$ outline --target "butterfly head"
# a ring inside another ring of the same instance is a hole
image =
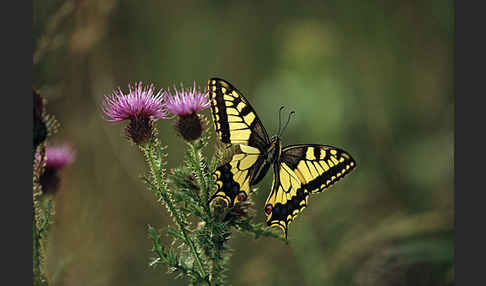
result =
[[[275,135],[271,137],[271,142],[267,152],[268,152],[267,163],[271,164],[280,158],[282,146],[281,147],[280,137],[277,135]]]
[[[279,143],[280,142],[280,138],[279,135],[274,135],[271,137],[271,141],[272,145],[276,143]]]

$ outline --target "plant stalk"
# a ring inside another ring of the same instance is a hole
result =
[[[183,235],[185,241],[189,246],[196,262],[197,262],[202,277],[206,277],[207,275],[204,268],[194,243],[188,234],[183,220],[177,210],[173,204],[162,177],[163,172],[158,168],[164,168],[161,166],[157,166],[155,159],[157,155],[152,153],[153,150],[160,151],[160,146],[157,140],[154,135],[148,145],[149,146],[141,146],[141,148],[145,154],[147,158],[151,172],[160,196],[163,200],[168,210],[174,217],[175,221]]]

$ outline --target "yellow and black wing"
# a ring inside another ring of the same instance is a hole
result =
[[[223,143],[241,144],[255,147],[263,151],[269,144],[270,140],[264,127],[257,115],[249,103],[238,90],[225,80],[216,78],[211,78],[208,87],[209,90],[213,121],[217,135]]]
[[[231,161],[220,166],[215,170],[214,177],[217,190],[210,200],[211,201],[217,198],[224,200],[229,208],[240,201],[245,201],[249,196],[252,179],[264,160],[258,149],[250,146],[239,144],[239,152],[238,152],[232,156]]]
[[[265,210],[267,217],[267,224],[270,226],[276,226],[280,228],[287,234],[288,226],[303,209],[307,206],[309,194],[320,192],[328,188],[347,174],[356,167],[356,163],[350,155],[342,150],[331,146],[311,144],[306,145],[293,145],[283,148],[279,164],[275,168],[274,180],[272,190],[267,200]]]
[[[239,152],[233,155],[230,162],[218,167],[215,172],[215,181],[218,189],[211,199],[220,198],[224,200],[230,207],[239,201],[246,200],[250,191],[250,182],[255,173],[264,161],[261,154],[265,153],[270,143],[270,140],[261,122],[252,107],[239,91],[228,82],[222,79],[212,78],[209,82],[208,88],[210,96],[213,123],[219,139],[224,143],[239,145]]]

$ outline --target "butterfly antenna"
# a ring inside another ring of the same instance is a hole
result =
[[[279,123],[278,128],[277,135],[280,135],[281,127],[282,126],[281,121],[281,114],[282,110],[286,107],[285,106],[281,106],[279,110],[278,116],[279,120],[278,118]]]
[[[282,129],[282,135],[284,130],[285,130],[289,123],[292,115],[295,114],[295,111],[291,111],[289,114],[288,119],[286,123]],[[281,135],[280,133],[279,137]]]

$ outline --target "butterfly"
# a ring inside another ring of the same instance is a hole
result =
[[[231,83],[219,78],[210,78],[208,85],[213,123],[219,140],[229,146],[235,146],[236,151],[228,162],[215,169],[214,176],[217,190],[210,200],[221,199],[226,202],[228,207],[232,207],[239,202],[247,200],[252,186],[260,182],[273,165],[274,173],[272,188],[265,205],[266,222],[268,226],[281,228],[287,238],[288,226],[308,204],[310,194],[318,193],[327,189],[350,172],[356,167],[356,161],[346,152],[333,146],[314,144],[291,145],[282,147],[280,139],[280,129],[277,135],[269,137],[262,123],[246,98]]]

